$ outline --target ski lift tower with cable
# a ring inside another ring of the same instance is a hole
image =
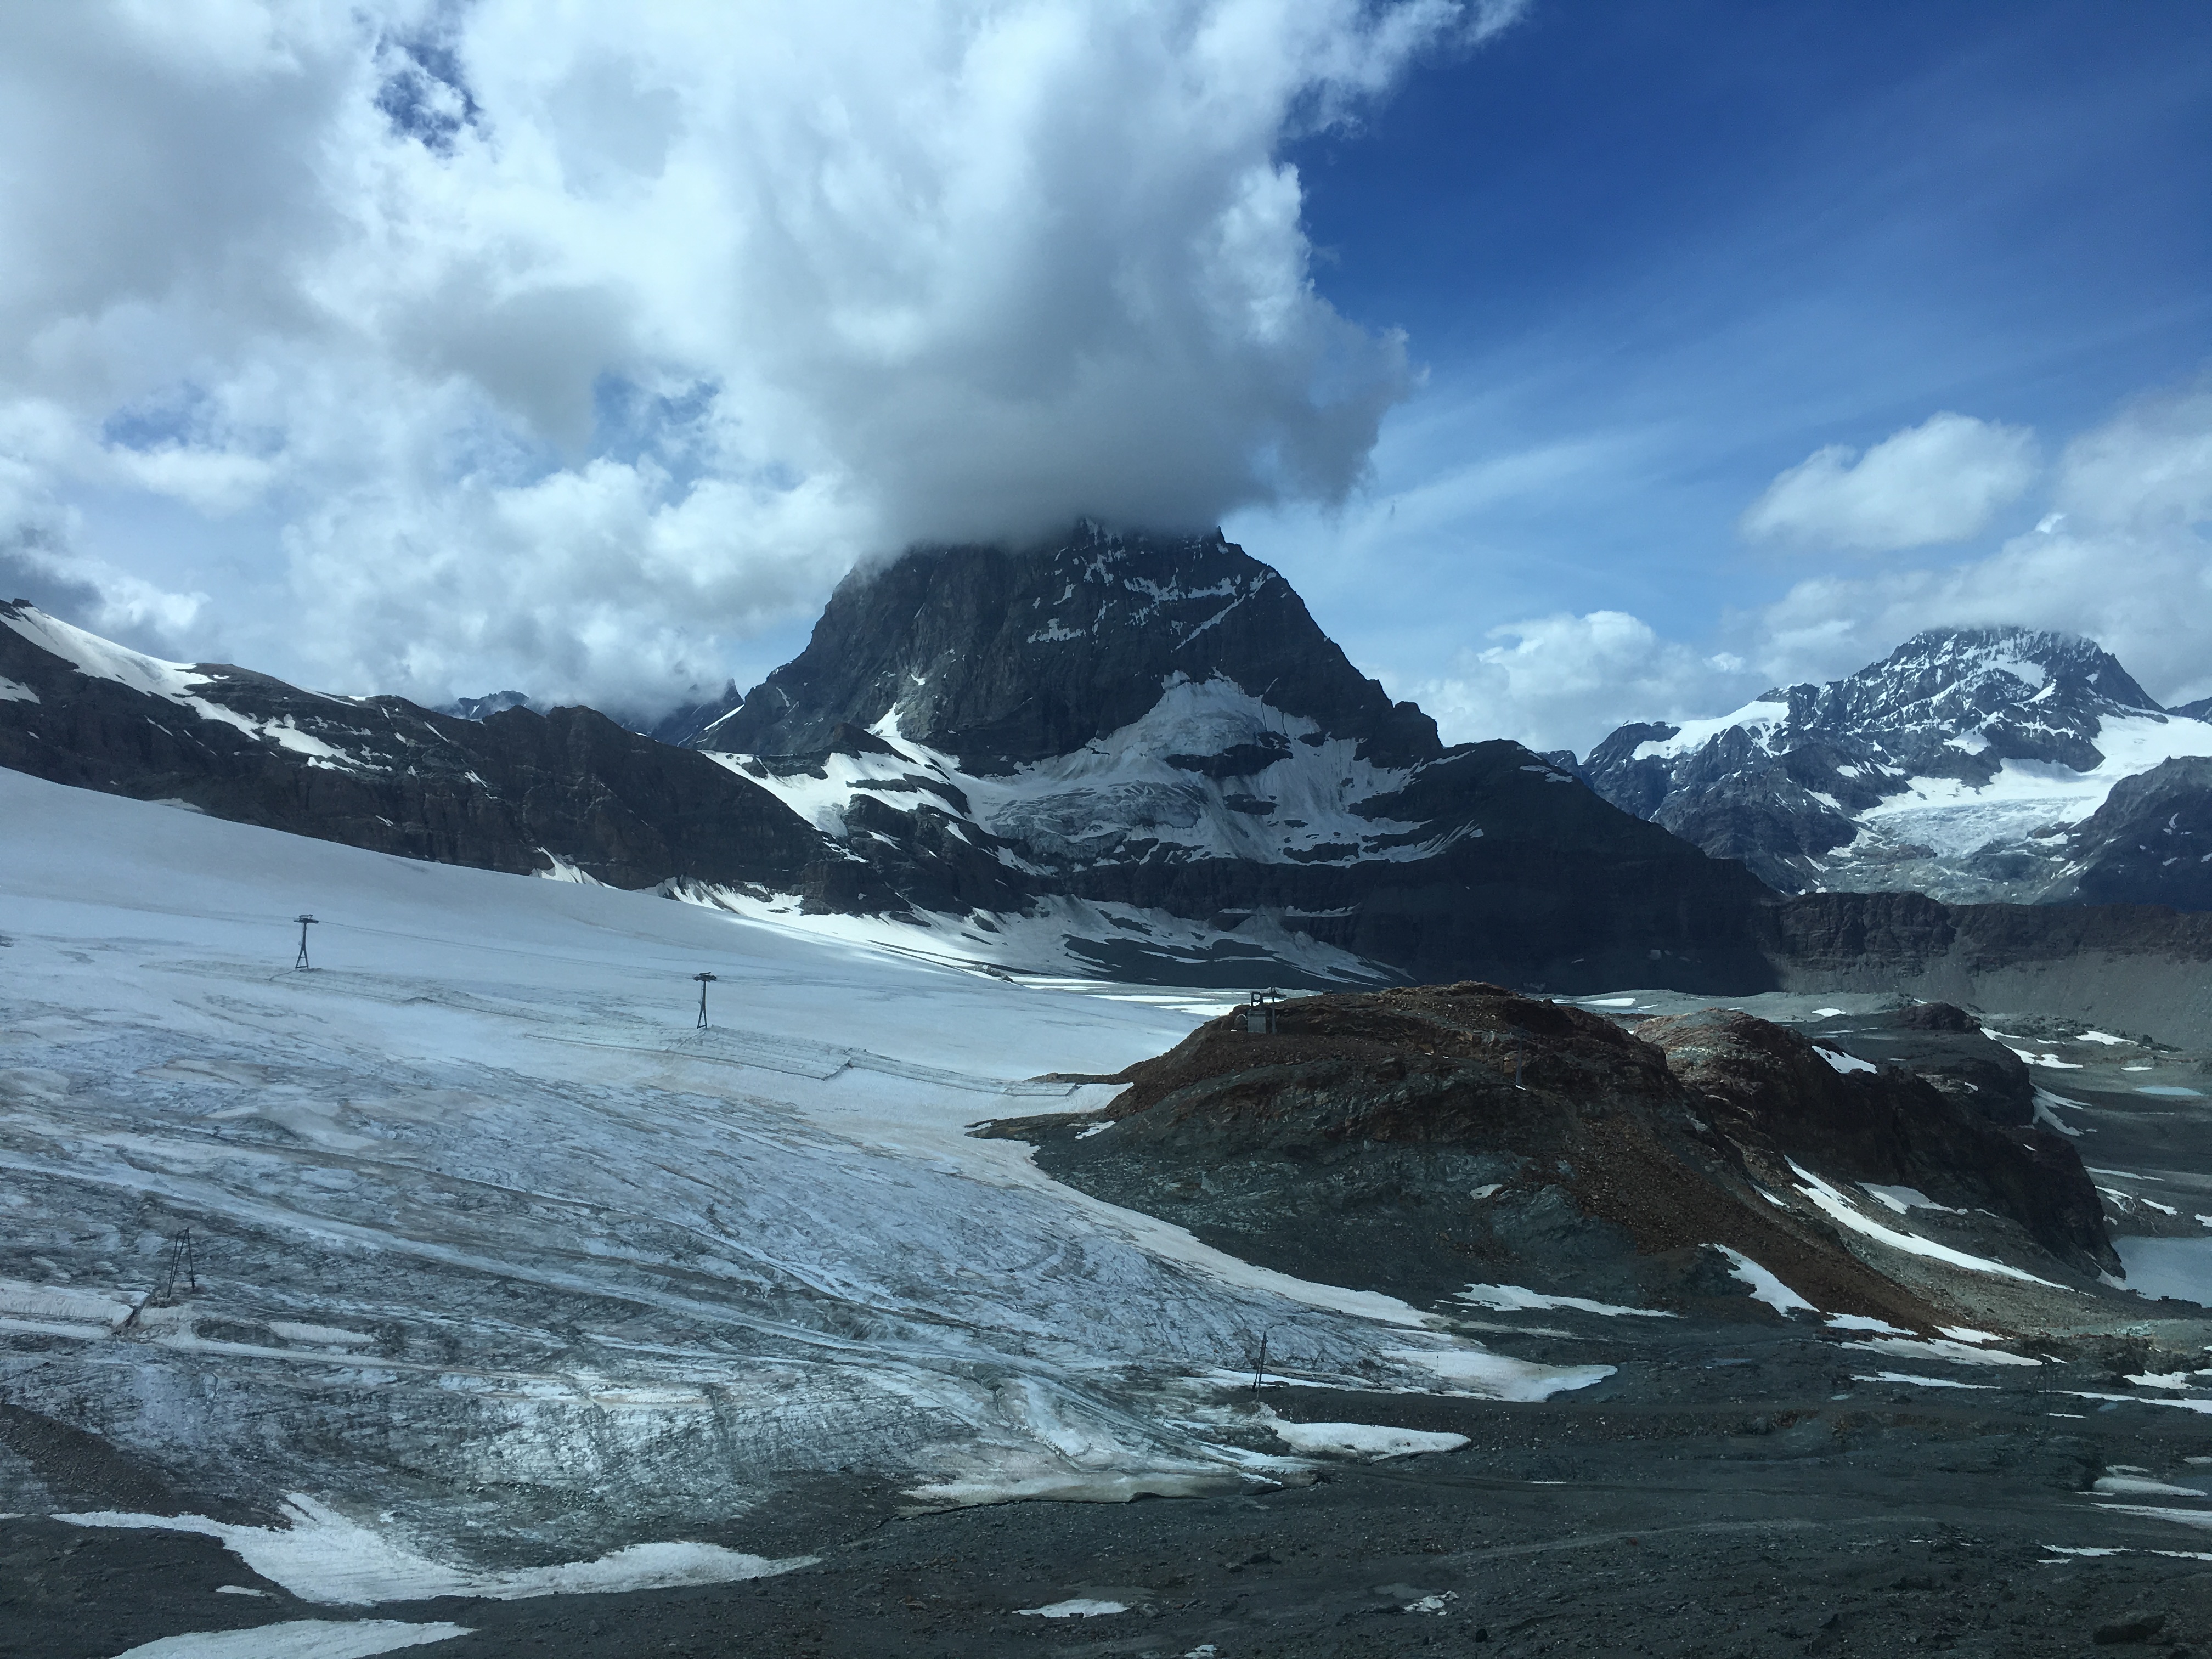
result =
[[[702,972],[692,976],[700,985],[700,1000],[696,1029],[703,1030],[709,1029],[707,1009],[707,986],[718,979],[712,972]]]
[[[301,939],[295,965],[295,970],[306,970],[311,968],[307,946],[307,927],[318,924],[318,919],[310,914],[301,914],[293,919],[301,926]]]

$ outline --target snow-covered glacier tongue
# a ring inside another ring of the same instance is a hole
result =
[[[979,1119],[1101,1104],[1115,1089],[1085,1082],[1173,1045],[1212,1008],[1184,994],[1011,981],[651,896],[410,861],[0,772],[0,817],[9,824],[0,1054],[0,1362],[9,1404],[111,1449],[0,1459],[0,1509],[211,1534],[301,1598],[343,1603],[455,1594],[501,1596],[736,1577],[800,1565],[817,1491],[884,1511],[1029,1496],[1103,1499],[1239,1489],[1301,1480],[1308,1465],[1218,1405],[1215,1373],[1246,1364],[1256,1334],[1273,1328],[1273,1363],[1369,1386],[1543,1396],[1604,1376],[1601,1353],[1557,1367],[1489,1357],[1400,1301],[1249,1267],[1167,1223],[1085,1196],[1038,1173],[1024,1147],[968,1133]],[[311,969],[295,970],[295,915],[313,913]]]

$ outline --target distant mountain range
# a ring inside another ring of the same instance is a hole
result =
[[[1665,814],[1711,740],[1773,760],[1748,734],[1630,727],[1594,754],[1583,776],[1510,741],[1446,745],[1418,707],[1392,701],[1323,635],[1281,574],[1215,535],[1121,534],[1086,525],[1040,546],[921,548],[840,586],[804,652],[753,690],[678,712],[648,737],[585,708],[539,709],[514,692],[429,711],[399,698],[324,696],[232,665],[161,663],[18,603],[0,607],[0,763],[45,777],[404,855],[625,887],[1001,969],[1234,987],[1486,978],[1558,993],[1649,985],[1721,994],[1872,981],[1971,1000],[1978,975],[2010,972],[2033,1007],[2041,963],[2128,958],[2136,1028],[2196,1002],[2167,965],[2212,959],[2212,916],[1947,908],[1909,894],[1813,894],[1787,902],[1734,857],[1707,857]],[[1929,737],[1962,782],[2029,743],[2081,760],[2082,720],[2164,721],[2114,664],[2071,701],[2006,722],[1990,702],[1981,750]],[[2173,781],[2145,770],[2113,808],[2149,814]],[[1798,856],[1833,858],[1849,824],[1790,842]],[[1899,792],[1867,778],[1869,805]],[[1871,763],[1838,750],[1832,771]]]
[[[2212,702],[2162,710],[2108,652],[2074,635],[1993,628],[1931,629],[1912,637],[1887,658],[1840,680],[1771,690],[1731,714],[1685,724],[1644,723],[1620,726],[1574,769],[1605,799],[1692,842],[1716,857],[1738,860],[1779,890],[1916,890],[1953,902],[2136,902],[2212,910]]]

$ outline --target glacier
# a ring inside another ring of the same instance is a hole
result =
[[[386,1557],[489,1583],[668,1542],[738,1553],[769,1541],[793,1495],[834,1482],[890,1508],[1230,1491],[1304,1478],[1220,1401],[1263,1330],[1273,1369],[1381,1388],[1534,1400],[1599,1379],[1603,1364],[1551,1367],[1483,1350],[1392,1297],[1291,1279],[1236,1261],[1166,1223],[1091,1200],[1042,1176],[1024,1145],[966,1133],[990,1116],[1103,1104],[1115,1086],[1092,1080],[1169,1047],[1220,1006],[1200,994],[1072,980],[1019,981],[950,960],[647,893],[412,861],[0,772],[0,1372],[9,1400],[109,1442],[188,1491],[230,1494],[265,1531],[305,1515],[374,1534]],[[6,1464],[8,1507],[51,1510],[31,1470]],[[300,912],[318,915],[311,970],[292,969]],[[698,971],[713,971],[708,1030],[695,1029]]]

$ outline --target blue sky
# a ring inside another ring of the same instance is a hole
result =
[[[2092,632],[2169,701],[2212,694],[2212,9],[2193,4],[1596,3],[1547,0],[763,0],[735,15],[684,4],[542,9],[521,0],[183,0],[0,15],[0,582],[149,650],[241,661],[328,689],[439,697],[504,687],[639,714],[732,676],[748,685],[794,651],[840,575],[915,538],[1026,536],[1085,511],[1135,523],[1214,522],[1286,572],[1356,661],[1437,714],[1448,735],[1586,748],[1618,720],[1717,714],[1778,681],[1847,672],[1929,623],[2012,622]]]
[[[1808,573],[1803,556],[1746,546],[1735,521],[1775,475],[1832,442],[1863,449],[1944,409],[2035,428],[2049,447],[2104,422],[2124,398],[2197,376],[2212,349],[2212,12],[2198,5],[1594,4],[1554,0],[1475,54],[1419,67],[1359,131],[1297,145],[1322,289],[1351,318],[1406,329],[1429,380],[1385,424],[1367,514],[1464,466],[1506,468],[1462,505],[1401,510],[1371,544],[1320,514],[1244,514],[1236,528],[1288,571],[1356,658],[1408,683],[1486,628],[1554,611],[1626,611],[1692,646],[1743,649],[1742,613],[1771,603]],[[1969,564],[2041,517],[2040,502],[2024,497],[1966,544],[1895,554],[1872,564]],[[1791,665],[1807,674],[1856,667],[1848,656]]]

